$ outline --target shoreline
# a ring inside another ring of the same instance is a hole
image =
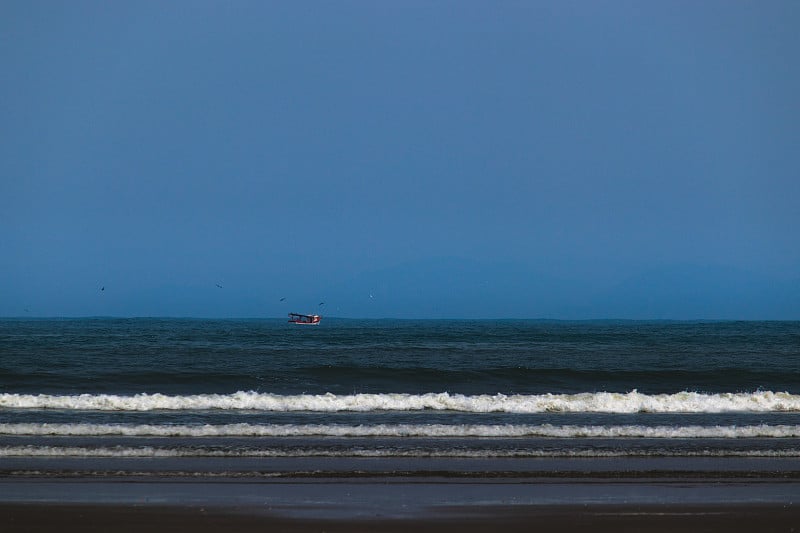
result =
[[[86,475],[76,470],[35,474],[0,474],[0,522],[8,532],[139,532],[145,530],[202,533],[214,531],[380,532],[460,530],[467,533],[483,531],[529,531],[536,528],[546,531],[675,531],[790,532],[800,527],[800,477],[795,460],[787,462],[783,471],[771,460],[762,470],[720,469],[713,471],[690,470],[691,463],[670,471],[649,471],[634,463],[628,471],[604,470],[602,462],[593,471],[577,468],[570,472],[554,468],[547,472],[518,472],[506,477],[503,472],[424,472],[409,477],[402,472],[380,473],[393,462],[375,461],[372,472],[339,470],[335,475],[321,471],[267,477],[211,475],[207,472],[196,472],[181,476],[162,471],[139,477],[130,471],[113,475]],[[320,458],[313,463],[325,465]]]
[[[0,459],[0,521],[4,532],[139,532],[143,530],[197,533],[224,531],[348,532],[421,533],[455,530],[464,532],[571,531],[615,532],[634,531],[669,531],[790,532],[800,528],[800,457],[627,457],[563,458],[277,457],[196,457],[156,458],[17,456]]]

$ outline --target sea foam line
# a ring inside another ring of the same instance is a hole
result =
[[[118,411],[185,410],[253,410],[277,412],[402,411],[434,410],[477,413],[498,412],[524,414],[552,412],[645,413],[800,412],[800,396],[784,392],[760,391],[755,392],[710,394],[686,391],[670,394],[643,394],[635,390],[627,393],[601,392],[570,394],[510,395],[468,395],[447,393],[407,394],[399,393],[336,395],[330,393],[318,395],[282,395],[244,391],[228,394],[205,394],[178,396],[159,394],[116,395],[108,394],[57,395],[0,393],[0,408]]]
[[[405,437],[489,437],[498,438],[529,437],[574,438],[723,438],[727,439],[746,438],[800,438],[800,425],[700,426],[588,425],[527,425],[505,424],[490,425],[468,424],[377,424],[373,425],[277,424],[253,424],[243,423],[215,425],[90,424],[86,423],[64,424],[36,423],[0,423],[0,435],[29,436],[142,436],[161,437]]]
[[[147,446],[137,447],[121,447],[49,446],[24,445],[20,446],[0,446],[0,457],[85,457],[118,458],[224,457],[244,458],[249,457],[277,458],[282,457],[399,457],[427,458],[448,457],[466,458],[541,457],[597,458],[602,457],[772,457],[800,457],[800,449],[731,450],[721,449],[686,450],[598,449],[564,449],[558,450],[536,449],[468,449],[458,448],[442,449],[364,448],[341,450],[326,448],[295,448],[233,449],[205,448],[171,448]],[[121,476],[134,474],[120,471]]]

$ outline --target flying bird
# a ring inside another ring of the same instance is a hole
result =
[[[100,289],[100,291],[104,291],[105,289],[105,288],[103,285]]]
[[[287,298],[284,297],[280,298],[280,300],[281,302],[287,300],[285,299]]]
[[[220,284],[216,284],[216,287],[220,288],[220,289],[224,287]]]

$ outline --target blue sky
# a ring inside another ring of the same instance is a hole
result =
[[[800,319],[800,37],[800,5],[796,2],[368,2],[75,2],[7,1],[0,4],[0,316],[146,316],[269,317],[296,311],[347,317],[707,318]]]

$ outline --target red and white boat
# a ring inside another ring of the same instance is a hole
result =
[[[302,325],[317,325],[321,322],[321,315],[308,315],[293,313],[288,314],[289,319],[288,322],[290,323]]]

